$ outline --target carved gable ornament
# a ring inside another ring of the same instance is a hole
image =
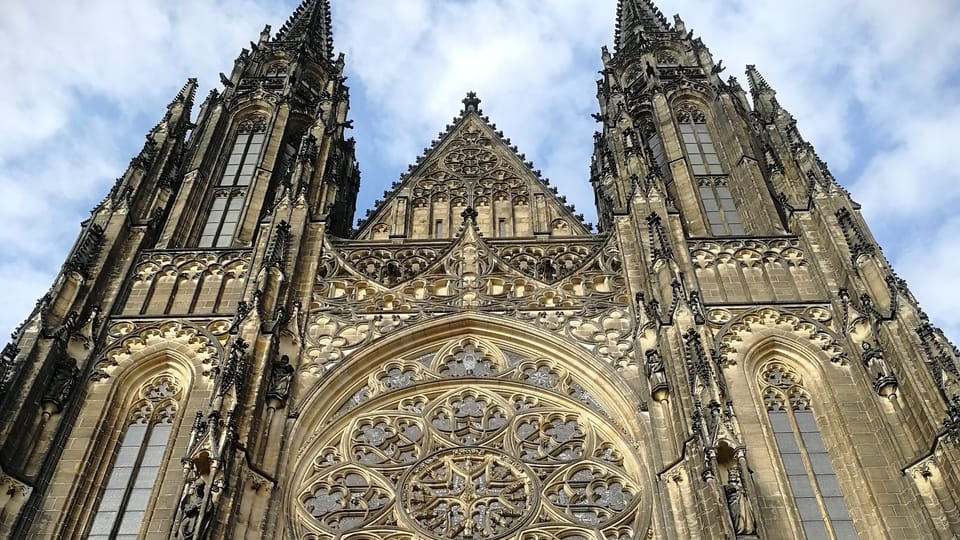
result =
[[[714,324],[721,321],[724,323],[717,336],[721,361],[724,366],[736,365],[753,343],[757,339],[768,333],[772,330],[809,344],[812,351],[819,351],[834,364],[847,365],[849,361],[848,355],[836,333],[827,326],[833,317],[828,309],[820,307],[808,307],[803,314],[771,308],[763,308],[747,312],[731,319],[728,312],[713,309],[708,315]]]
[[[176,354],[186,359],[193,360],[207,374],[211,368],[217,364],[222,356],[222,347],[219,336],[225,335],[227,330],[226,321],[218,320],[211,322],[204,330],[178,321],[148,322],[140,326],[135,322],[121,320],[111,326],[108,333],[111,340],[97,364],[92,379],[96,382],[110,378],[119,369],[124,369],[130,366],[132,362],[157,354]]]
[[[586,236],[590,234],[582,215],[575,215],[573,207],[548,184],[517,149],[481,115],[476,107],[478,100],[470,106],[455,119],[409,171],[383,198],[361,223],[361,228],[356,238],[362,240],[385,240],[390,238],[439,239],[452,237],[459,223],[462,212],[469,207],[475,210],[478,229],[486,237],[493,238]]]
[[[614,366],[623,367],[631,362],[634,344],[635,323],[629,312],[629,296],[616,237],[595,237],[564,243],[497,244],[482,237],[469,219],[455,241],[447,244],[421,243],[416,246],[367,246],[362,242],[327,243],[316,280],[308,331],[307,368],[321,374],[366,342],[429,318],[471,311],[509,316],[562,335],[579,343]]]

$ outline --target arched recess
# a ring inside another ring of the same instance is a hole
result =
[[[763,520],[768,530],[781,530],[784,538],[856,538],[888,538],[890,529],[878,509],[885,505],[902,504],[892,493],[890,472],[898,470],[894,458],[885,451],[891,447],[890,435],[877,410],[871,385],[860,372],[846,366],[846,355],[835,334],[820,323],[792,313],[758,310],[732,320],[717,337],[723,355],[728,391],[738,413],[744,443],[747,448]],[[825,530],[835,528],[834,536],[818,536],[818,532],[804,532],[805,525],[819,527],[810,516],[819,516]],[[847,522],[846,511],[852,517],[856,532]],[[809,479],[809,485],[801,486],[795,479]]]
[[[206,394],[197,387],[207,366],[221,357],[219,342],[206,331],[175,321],[166,321],[139,328],[128,322],[115,323],[108,332],[114,339],[102,356],[86,385],[68,447],[64,451],[51,483],[71,486],[68,496],[61,498],[48,497],[43,511],[50,517],[51,533],[58,537],[97,537],[91,529],[97,521],[97,514],[114,511],[108,506],[119,504],[120,508],[137,514],[134,519],[125,519],[125,513],[100,519],[96,528],[108,536],[120,528],[144,530],[148,524],[166,523],[172,516],[176,500],[158,494],[178,492],[182,483],[182,470],[177,453],[190,429],[192,414],[199,409]],[[118,466],[131,469],[127,478],[112,473]],[[132,432],[138,430],[141,442],[130,445]],[[142,474],[148,467],[151,474]]]
[[[302,401],[287,452],[288,487],[282,501],[286,537],[316,539],[405,538],[590,538],[644,538],[651,525],[654,493],[647,426],[636,417],[640,402],[613,369],[559,338],[527,326],[476,314],[437,319],[363,349],[328,373]]]

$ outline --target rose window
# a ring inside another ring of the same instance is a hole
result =
[[[359,389],[369,397],[321,428],[297,454],[303,456],[295,481],[300,486],[296,503],[293,537],[315,540],[389,538],[399,540],[589,539],[626,538],[639,540],[649,527],[650,499],[645,493],[645,468],[634,443],[609,420],[586,389],[563,370],[543,360],[532,361],[501,354],[490,344],[475,347],[472,343],[452,351],[391,362],[368,378],[377,385]],[[450,364],[464,367],[489,366],[482,374],[467,368],[451,377]]]
[[[447,539],[474,538],[494,539],[503,537],[523,525],[531,517],[534,507],[531,474],[523,464],[497,451],[484,448],[454,448],[439,452],[415,465],[401,483],[401,510],[420,531],[430,537]]]

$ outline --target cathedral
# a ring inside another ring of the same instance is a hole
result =
[[[334,52],[329,0],[304,0],[280,29],[266,27],[193,113],[198,82],[187,80],[116,184],[91,213],[52,286],[3,348],[0,364],[0,536],[9,538],[393,540],[948,539],[960,537],[960,353],[932,323],[879,249],[851,195],[840,186],[757,69],[748,65],[744,85],[724,71],[678,16],[668,20],[650,0],[619,0],[612,48],[603,47],[590,181],[599,223],[590,226],[493,123],[472,91],[449,109],[457,116],[372,209],[355,216],[361,174],[349,128],[345,57]]]

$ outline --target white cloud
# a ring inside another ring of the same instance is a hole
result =
[[[381,104],[369,132],[364,132],[367,119],[358,118],[360,152],[385,153],[385,162],[394,171],[403,171],[460,109],[460,101],[468,90],[475,90],[483,100],[482,108],[529,158],[547,155],[563,157],[561,161],[537,159],[535,163],[567,193],[592,203],[587,180],[594,125],[588,114],[597,109],[594,82],[599,64],[599,47],[612,35],[615,1],[569,0],[560,2],[522,1],[489,1],[441,2],[435,0],[410,3],[392,1],[335,3],[337,20],[343,21],[338,41],[348,54],[348,71],[370,102]],[[363,193],[379,193],[384,179],[367,175]]]
[[[740,71],[743,65],[754,62],[778,92],[779,102],[797,117],[800,131],[811,141],[842,183],[850,187],[854,199],[862,203],[872,229],[900,274],[908,280],[934,319],[960,339],[960,314],[945,307],[960,304],[960,293],[955,292],[956,275],[947,263],[956,223],[942,223],[960,203],[960,170],[952,165],[955,134],[960,121],[960,69],[955,60],[960,54],[960,37],[953,30],[960,22],[960,5],[950,0],[929,0],[906,7],[892,0],[786,0],[775,2],[712,2],[706,5],[697,0],[674,0],[661,6],[683,13],[688,28],[695,28],[717,58],[723,58],[725,65]]]
[[[958,235],[955,221],[937,227],[960,197],[960,179],[950,163],[952,134],[960,117],[959,69],[954,59],[960,56],[960,5],[950,0],[928,0],[906,8],[892,0],[782,0],[778,2],[659,0],[666,15],[680,12],[732,74],[740,76],[746,63],[755,63],[778,91],[780,102],[798,118],[800,129],[862,203],[887,252],[937,320],[957,332],[960,316],[943,307],[954,294],[943,288],[956,281],[948,266],[949,241]],[[102,198],[185,78],[196,74],[208,88],[216,83],[218,71],[229,72],[236,55],[269,21],[276,31],[299,0],[198,0],[191,2],[93,0],[75,4],[11,3],[0,20],[0,32],[9,42],[30,44],[0,58],[0,72],[11,75],[0,91],[0,212],[0,281],[7,310],[0,315],[0,329],[16,325],[52,280],[90,207]],[[593,198],[587,178],[596,106],[595,90],[600,46],[612,40],[615,0],[333,0],[337,49],[346,51],[364,176],[363,199],[368,202],[388,186],[458,111],[465,91],[478,90],[486,113],[582,209],[592,213]],[[894,232],[910,230],[912,238],[901,240]]]
[[[93,0],[79,3],[61,2],[52,8],[48,3],[16,2],[5,5],[0,30],[9,43],[27,44],[0,56],[0,71],[6,75],[0,92],[0,206],[3,225],[0,229],[0,297],[6,309],[0,315],[0,329],[11,329],[22,320],[51,283],[90,208],[101,199],[142,144],[144,133],[162,117],[164,106],[189,76],[197,75],[209,84],[216,83],[218,70],[228,71],[239,48],[257,36],[265,21],[281,22],[289,13],[290,7],[250,0],[199,0],[188,3],[173,3],[156,0],[137,2]]]

